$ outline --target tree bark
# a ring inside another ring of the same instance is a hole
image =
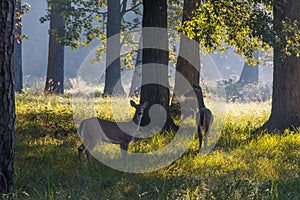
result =
[[[0,193],[8,193],[13,192],[13,184],[14,162],[14,134],[15,112],[14,96],[13,73],[13,64],[12,62],[13,58],[14,38],[13,40],[14,22],[14,17],[16,2],[15,0],[2,0],[0,3],[0,71]]]
[[[14,69],[14,78],[15,92],[22,92],[23,86],[23,81],[22,62],[22,42],[20,38],[18,38],[22,33],[22,27],[20,26],[21,22],[21,19],[16,19],[15,25],[19,25],[15,27],[15,34],[17,34],[17,37],[15,37],[14,46],[14,53],[13,57],[14,57],[13,61]],[[17,5],[16,5],[18,10],[21,10],[21,0],[19,0],[18,2],[17,0]]]
[[[189,39],[186,35],[181,35],[180,41],[180,45],[179,54],[177,61],[175,77],[175,84],[173,98],[177,95],[180,96],[186,93],[189,86],[191,89],[193,85],[199,85],[200,77],[200,57],[199,38]],[[192,19],[193,13],[200,4],[202,0],[184,0],[183,11],[182,22],[188,21]],[[203,99],[203,95],[202,98],[199,98],[199,105],[201,108],[205,107]],[[189,85],[183,84],[185,81],[181,79],[186,79]]]
[[[285,57],[282,52],[282,46],[277,46],[279,47],[274,48],[274,64],[272,106],[271,114],[269,120],[264,124],[262,128],[270,131],[275,130],[283,130],[287,128],[294,128],[300,126],[300,78],[300,58],[293,55]],[[275,4],[274,9],[274,17],[276,20],[293,21],[295,20],[300,21],[300,1],[296,0],[280,0]],[[281,30],[279,26],[274,23],[274,29]]]
[[[142,71],[141,67],[142,63],[142,38],[140,38],[138,50],[136,60],[135,66],[132,79],[131,84],[129,95],[129,97],[134,96],[138,96],[136,95],[140,94],[141,88],[141,81]]]
[[[200,52],[199,43],[199,38],[195,38],[192,40],[187,37],[188,36],[181,35],[180,41],[180,45],[179,54],[177,61],[175,79],[175,89],[174,87],[175,92],[184,92],[187,88],[182,87],[182,80],[180,80],[179,75],[180,74],[189,82],[191,86],[194,85],[199,85],[200,73],[200,57],[199,50]],[[183,13],[182,20],[183,24],[186,21],[191,20],[193,16],[193,12],[201,2],[201,0],[184,0]]]
[[[169,103],[170,95],[168,77],[168,63],[169,59],[168,50],[167,16],[167,0],[143,0],[144,9],[142,25],[143,27],[142,33],[143,47],[142,58],[143,56],[142,78],[141,97],[141,104],[148,100],[148,105],[144,112],[142,122],[142,126],[148,125],[151,121],[148,112],[150,107],[155,104],[159,104],[164,108],[157,112],[166,112],[167,119],[163,129],[168,129],[172,128],[174,130],[178,127],[175,127],[172,119],[169,113]],[[160,116],[162,113],[156,113],[154,114]],[[156,44],[154,48],[149,48],[154,45],[152,44]],[[147,29],[147,27],[151,27],[151,29]],[[162,29],[156,29],[154,28],[164,28]]]
[[[64,29],[65,25],[64,17],[63,16],[59,14],[59,10],[60,2],[58,1],[54,1],[49,5],[51,6],[50,21],[49,41],[48,56],[48,61],[47,74],[45,88],[45,93],[49,93],[62,94],[64,93],[64,45],[59,43],[57,40],[57,36],[61,34],[62,29]]]
[[[107,3],[108,8],[107,29],[107,41],[106,64],[105,84],[104,93],[106,95],[125,95],[124,89],[123,89],[121,81],[121,73],[120,52],[121,46],[120,42],[121,20],[121,11],[120,0],[109,0]]]
[[[259,79],[258,70],[260,65],[252,66],[245,62],[240,78],[238,82],[244,84],[255,83],[253,84],[258,83]],[[257,59],[259,58],[259,51],[256,51],[254,55],[254,58]]]

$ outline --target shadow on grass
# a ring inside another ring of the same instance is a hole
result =
[[[253,162],[253,156],[246,154],[245,160],[247,167],[239,168],[234,167],[234,163],[240,163],[235,160],[226,160],[227,157],[233,159],[231,152],[220,152],[221,158],[217,157],[218,153],[214,151],[204,157],[199,158],[196,151],[190,150],[183,155],[180,159],[164,169],[155,172],[140,174],[133,174],[121,172],[110,168],[97,161],[94,158],[91,166],[87,164],[86,160],[80,165],[77,155],[77,150],[80,140],[77,135],[69,135],[61,139],[54,140],[50,137],[42,137],[30,141],[21,139],[22,135],[17,135],[15,177],[16,199],[195,199],[199,198],[206,199],[287,199],[297,199],[300,194],[300,180],[297,176],[297,170],[296,168],[293,176],[293,169],[287,170],[282,166],[283,171],[279,177],[272,179],[259,179],[259,173],[255,170],[261,166],[255,164],[247,165]],[[288,164],[295,162],[295,166],[300,164],[297,155],[293,150],[297,149],[300,145],[293,143],[293,140],[286,140],[284,144],[284,148],[280,153],[286,160],[281,163],[287,162],[286,167],[293,167]],[[285,172],[287,173],[286,178],[283,177]],[[233,162],[233,167],[228,163]],[[264,156],[268,157],[267,151]],[[279,162],[278,169],[281,169]],[[246,151],[243,147],[241,151]],[[196,163],[197,159],[200,163]]]
[[[76,129],[73,120],[73,114],[69,111],[62,112],[58,113],[54,111],[50,110],[43,110],[45,111],[32,112],[28,112],[24,114],[18,114],[16,120],[16,134],[21,136],[28,135],[34,138],[44,137],[48,135],[55,137],[62,138],[66,136],[71,133],[76,133]]]
[[[93,164],[89,167],[86,162],[80,165],[77,155],[77,149],[80,143],[80,139],[74,127],[72,113],[67,110],[56,111],[49,109],[40,109],[40,110],[17,114],[15,167],[15,199],[299,199],[300,192],[299,165],[299,151],[296,151],[300,146],[293,138],[276,138],[275,147],[278,141],[282,142],[281,148],[271,149],[268,142],[264,143],[264,139],[268,139],[263,133],[252,135],[253,126],[226,125],[216,147],[207,155],[199,158],[197,151],[198,141],[194,141],[195,145],[188,150],[180,159],[164,169],[150,173],[138,174],[125,173],[112,169],[93,159]],[[270,170],[280,173],[278,177],[273,177],[264,171]],[[153,142],[149,149],[153,150],[157,142]],[[260,178],[263,174],[267,178]],[[266,166],[260,171],[262,165]],[[279,165],[273,165],[276,161]],[[136,145],[142,144],[137,141]],[[140,145],[137,149],[144,147]]]

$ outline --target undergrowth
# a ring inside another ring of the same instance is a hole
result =
[[[168,166],[156,171],[138,174],[121,172],[108,167],[94,159],[91,166],[84,162],[80,165],[77,155],[77,149],[81,142],[77,132],[78,122],[83,118],[95,115],[106,119],[125,120],[130,119],[134,111],[129,105],[129,99],[109,99],[97,98],[95,102],[81,97],[57,96],[33,95],[27,93],[16,96],[17,116],[16,129],[15,176],[15,192],[9,196],[15,199],[219,199],[300,199],[300,133],[287,130],[281,134],[259,134],[254,137],[250,133],[262,125],[268,118],[270,110],[270,103],[249,103],[245,104],[233,103],[226,104],[227,109],[223,121],[218,120],[217,111],[215,111],[216,119],[215,126],[222,122],[220,137],[210,152],[206,154],[197,154],[198,143],[196,139],[191,143],[189,149],[177,160]],[[174,137],[174,133],[168,132],[162,134],[157,134],[150,138],[140,140],[130,143],[129,152],[148,152],[163,147]],[[112,112],[111,105],[118,104],[117,109]],[[117,113],[114,117],[111,113]],[[90,108],[94,106],[95,110]]]

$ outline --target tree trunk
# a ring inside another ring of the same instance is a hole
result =
[[[245,62],[240,78],[238,82],[242,84],[257,83],[258,83],[259,79],[258,70],[260,65],[252,66]],[[257,59],[259,58],[259,51],[256,51],[254,55],[254,58]]]
[[[141,86],[141,80],[142,72],[141,68],[142,62],[142,38],[140,38],[138,50],[137,54],[135,67],[134,70],[132,79],[131,84],[129,95],[129,97],[134,96],[138,96],[136,95],[140,94]]]
[[[283,57],[282,48],[285,47],[280,46],[274,49],[274,63],[273,86],[272,107],[271,114],[269,119],[262,128],[266,129],[270,131],[277,129],[278,130],[283,130],[287,128],[292,128],[300,126],[300,81],[300,57],[292,56]],[[280,0],[274,7],[274,18],[278,20],[288,20],[293,21],[295,20],[300,21],[300,1],[292,0]],[[280,30],[280,28],[275,24],[275,29]]]
[[[56,2],[50,3],[51,8],[50,19],[49,44],[48,53],[48,61],[47,74],[45,88],[45,93],[49,93],[62,94],[64,93],[64,45],[59,43],[57,40],[57,36],[61,34],[62,29],[64,29],[65,25],[64,17],[59,14],[60,11],[59,6],[59,1],[54,1]]]
[[[200,75],[200,57],[199,38],[189,39],[186,35],[181,35],[180,41],[180,45],[179,54],[177,61],[175,79],[174,96],[178,95],[178,97],[187,92],[188,88],[192,88],[193,85],[199,85]],[[183,13],[182,20],[183,24],[186,21],[191,20],[193,16],[193,12],[200,4],[202,0],[184,0]],[[199,99],[199,105],[201,108],[205,107],[203,97]],[[184,84],[186,80],[189,85]]]
[[[159,109],[154,115],[159,116],[166,112],[167,117],[164,129],[176,128],[169,113],[169,101],[170,95],[168,77],[168,59],[169,61],[168,49],[167,17],[167,4],[166,0],[143,0],[144,9],[142,25],[143,27],[142,33],[143,47],[142,58],[143,56],[142,78],[141,97],[141,104],[148,100],[148,105],[143,116],[142,122],[142,126],[148,125],[151,120],[148,112],[150,107],[155,104],[161,105],[164,109]],[[162,28],[164,29],[157,29]]]
[[[17,37],[15,37],[14,46],[14,53],[13,57],[14,57],[13,61],[14,69],[14,83],[15,91],[20,93],[21,91],[22,93],[23,86],[23,82],[22,63],[22,42],[20,38],[18,38],[22,33],[22,28],[20,24],[21,24],[21,19],[16,19],[15,25],[16,23],[19,26],[15,27],[15,32],[17,35]],[[21,0],[17,1],[17,9],[20,10],[21,10]]]
[[[14,0],[2,0],[0,3],[0,28],[1,32],[0,37],[0,114],[0,181],[0,193],[8,193],[13,192],[13,184],[14,162],[14,134],[15,112],[14,96],[13,75],[13,63],[12,65],[14,44],[13,39],[14,23],[14,16],[16,1]]]
[[[120,52],[121,46],[120,42],[121,20],[121,11],[120,0],[108,0],[107,3],[108,8],[107,29],[107,41],[106,64],[105,84],[104,93],[106,95],[125,95],[124,89],[123,89],[121,81],[121,73]]]

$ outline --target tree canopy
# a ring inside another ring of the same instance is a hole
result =
[[[93,39],[99,39],[105,42],[105,28],[107,24],[107,1],[98,1],[76,0],[53,0],[61,5],[61,13],[64,17],[66,22],[65,33],[64,31],[63,37],[59,37],[60,42],[64,43],[64,44],[73,48],[76,48],[80,45],[89,45]],[[135,28],[141,24],[141,20],[137,17],[132,20],[129,20],[124,17],[126,13],[132,12],[137,16],[142,14],[139,8],[141,1],[137,0],[131,1],[131,5],[127,5],[129,4],[128,0],[122,0],[120,6],[121,6],[122,30],[126,30]],[[48,9],[46,15],[39,20],[42,22],[48,21],[50,16],[50,9]]]
[[[281,46],[283,52],[287,55],[293,54],[299,56],[300,50],[300,39],[299,22],[297,21],[288,19],[284,20],[273,18],[272,7],[278,5],[273,5],[274,1],[268,0],[262,1],[256,0],[242,1],[236,0],[232,1],[222,0],[203,0],[201,6],[198,7],[192,20],[186,22],[180,25],[179,29],[192,38],[196,36],[200,38],[200,45],[206,52],[219,51],[224,51],[231,46],[235,47],[235,52],[247,58],[248,63],[249,62],[255,65],[256,61],[253,57],[255,50],[266,50],[272,47]],[[274,29],[274,25],[281,28]]]

